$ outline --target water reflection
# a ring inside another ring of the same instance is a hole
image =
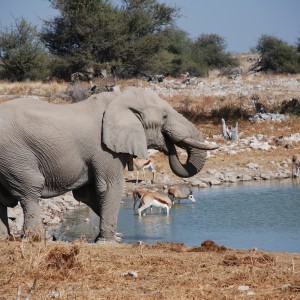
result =
[[[184,200],[172,207],[169,217],[161,213],[155,208],[145,216],[141,218],[133,214],[133,199],[125,199],[119,214],[118,231],[124,234],[124,242],[133,243],[141,240],[148,243],[154,243],[158,241],[167,242],[179,242],[188,245],[198,245],[207,238],[231,248],[256,248],[264,250],[277,251],[300,252],[300,185],[299,181],[286,180],[282,181],[247,183],[225,186],[221,186],[193,191],[197,203],[192,203],[188,200]],[[66,222],[59,228],[58,235],[64,233],[65,239],[71,240],[80,236],[84,236],[89,240],[93,240],[98,233],[98,218],[84,205],[77,210],[66,214]],[[66,231],[67,226],[75,228],[70,232]],[[89,217],[89,222],[84,221]]]

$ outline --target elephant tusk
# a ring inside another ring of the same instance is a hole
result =
[[[182,141],[186,144],[194,148],[197,148],[203,150],[214,150],[219,148],[219,146],[215,143],[203,142],[199,142],[191,138],[186,138]]]

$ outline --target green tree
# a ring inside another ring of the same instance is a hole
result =
[[[122,57],[124,65],[128,71],[134,75],[139,73],[139,71],[149,70],[153,72],[166,72],[165,68],[172,59],[172,55],[166,52],[166,48],[168,44],[168,28],[173,25],[174,19],[177,15],[177,9],[157,2],[156,0],[122,0],[123,4],[121,8],[121,12],[123,16],[123,24],[125,25],[123,34],[126,38],[123,49]],[[161,63],[158,63],[157,59],[162,59]]]
[[[15,21],[15,25],[5,29],[0,32],[0,59],[2,63],[0,71],[0,78],[15,81],[20,81],[29,79],[32,80],[41,80],[46,78],[49,74],[49,57],[45,50],[45,48],[39,40],[36,28],[22,18],[22,19]]]
[[[202,34],[193,42],[191,58],[196,68],[193,72],[197,74],[194,75],[205,75],[210,70],[215,68],[219,68],[238,65],[237,61],[232,57],[230,53],[225,52],[227,45],[225,39],[216,34]]]
[[[258,63],[253,67],[257,71],[268,71],[276,73],[295,73],[300,71],[297,51],[296,47],[289,45],[285,42],[277,37],[266,35],[262,35],[258,41],[256,48],[257,51],[260,56]]]
[[[116,56],[116,46],[122,38],[120,31],[121,26],[120,19],[117,12],[109,1],[91,0],[50,0],[51,5],[56,9],[60,11],[60,15],[49,20],[45,20],[39,36],[54,57],[53,68],[53,72],[55,76],[69,79],[72,73],[80,70],[85,67],[97,67],[108,61],[113,60]]]
[[[168,35],[168,43],[166,48],[168,52],[172,57],[172,62],[169,68],[169,73],[173,75],[178,75],[184,72],[191,71],[191,53],[192,41],[186,32],[176,27],[172,27],[167,31]]]
[[[120,73],[136,75],[140,71],[150,68],[152,58],[164,48],[164,31],[172,22],[176,12],[176,8],[171,8],[154,0],[135,0],[121,1],[120,5],[114,5],[113,1],[105,0],[49,0],[53,7],[60,11],[60,15],[51,20],[45,21],[40,35],[42,40],[55,58],[54,69],[56,76],[67,77],[72,73],[88,66],[96,67],[96,65],[101,66],[108,63],[117,67]]]

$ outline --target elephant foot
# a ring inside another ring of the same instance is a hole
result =
[[[22,236],[20,235],[10,235],[5,239],[8,241],[19,241],[19,243],[22,239]]]
[[[116,239],[112,238],[114,239],[101,238],[97,238],[99,239],[95,240],[95,243],[98,244],[113,245],[115,244],[116,245],[120,243],[120,241],[119,243]]]
[[[117,244],[122,242],[123,238],[123,234],[121,233],[115,233],[115,235],[114,236],[109,238],[107,237],[98,237],[95,239],[95,243],[100,244]]]
[[[116,237],[123,238],[123,233],[117,232],[115,234]]]

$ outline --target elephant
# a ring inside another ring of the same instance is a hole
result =
[[[43,228],[39,203],[40,199],[48,199],[72,191],[74,198],[88,205],[99,217],[99,232],[94,241],[121,241],[120,237],[116,232],[118,214],[122,198],[124,182],[124,170],[127,164],[131,169],[133,157],[147,157],[147,148],[158,149],[168,156],[171,169],[178,177],[191,177],[198,173],[204,165],[207,151],[218,148],[217,144],[205,142],[197,128],[155,93],[134,87],[129,87],[122,91],[97,93],[80,102],[71,104],[53,104],[41,99],[23,98],[8,101],[0,104],[0,237],[5,238],[11,235],[8,222],[7,209],[20,203],[24,213],[23,235],[41,237]],[[187,150],[187,161],[182,163],[177,157],[176,146]]]

